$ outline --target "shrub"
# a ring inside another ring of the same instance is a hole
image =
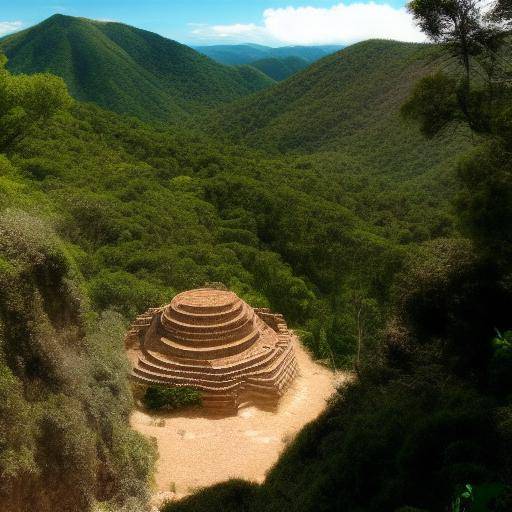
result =
[[[500,334],[493,342],[493,347],[494,351],[490,364],[490,373],[489,378],[491,389],[499,395],[504,396],[512,392],[512,331],[507,331],[502,335]]]
[[[186,387],[177,387],[149,386],[146,391],[143,398],[143,402],[146,408],[154,410],[167,409],[172,410],[194,405],[201,405],[201,394],[199,391]]]

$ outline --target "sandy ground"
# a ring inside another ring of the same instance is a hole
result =
[[[300,370],[300,374],[280,402],[277,410],[269,411],[252,406],[242,407],[236,416],[205,415],[204,410],[173,413],[165,415],[151,415],[139,410],[134,412],[131,419],[132,426],[141,433],[156,440],[159,456],[155,478],[157,495],[163,496],[172,491],[176,498],[189,494],[198,488],[218,483],[234,477],[260,482],[264,480],[266,472],[274,465],[285,446],[305,424],[316,418],[325,409],[327,399],[333,394],[336,384],[348,378],[348,374],[336,374],[314,362],[304,348],[296,341],[296,354]]]

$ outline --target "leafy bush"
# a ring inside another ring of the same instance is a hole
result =
[[[512,331],[508,331],[501,335],[501,334],[493,340],[493,354],[490,363],[490,373],[489,378],[491,389],[500,396],[505,397],[512,392]]]
[[[145,392],[142,402],[149,409],[153,410],[168,409],[172,410],[201,404],[201,393],[198,391],[191,388],[184,387],[149,386]]]

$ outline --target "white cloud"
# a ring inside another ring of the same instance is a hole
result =
[[[0,36],[2,36],[11,32],[13,32],[22,28],[23,24],[21,21],[0,21]]]
[[[424,37],[405,8],[395,8],[389,5],[371,1],[367,3],[336,4],[329,8],[301,7],[273,8],[266,9],[263,13],[262,24],[204,25],[197,27],[192,31],[194,35],[203,39],[260,42],[264,40],[278,42],[284,44],[300,44],[304,45],[321,44],[348,44],[371,38],[382,38],[416,42],[425,41]]]
[[[215,25],[211,26],[206,24],[189,24],[189,26],[193,26],[192,34],[200,39],[204,39],[221,40],[225,42],[232,41],[255,42],[262,42],[269,39],[269,35],[265,27],[259,26],[255,24],[239,24],[225,25]]]

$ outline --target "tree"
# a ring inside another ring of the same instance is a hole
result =
[[[510,27],[512,26],[512,0],[497,0],[493,9],[491,12],[491,16],[495,19],[501,21]]]
[[[409,10],[423,32],[433,41],[437,43],[442,43],[450,47],[451,51],[458,56],[465,70],[466,79],[470,79],[470,60],[472,56],[477,55],[482,52],[482,43],[485,39],[486,34],[494,28],[484,17],[481,0],[412,0],[408,5]]]
[[[0,151],[5,151],[26,135],[33,126],[43,123],[59,110],[69,105],[71,101],[67,88],[63,80],[49,74],[21,75],[12,75],[4,68],[7,61],[4,55],[0,55]]]
[[[449,78],[445,73],[439,72],[420,81],[417,85],[412,96],[402,109],[403,115],[420,121],[424,134],[432,136],[460,114],[474,132],[487,133],[493,130],[493,116],[496,109],[501,107],[503,96],[508,96],[509,92],[500,79],[509,63],[499,54],[507,34],[503,22],[508,11],[495,9],[492,16],[487,14],[482,0],[411,0],[407,7],[422,31],[433,41],[442,45],[462,65],[463,75],[457,79],[456,69],[451,69]]]

